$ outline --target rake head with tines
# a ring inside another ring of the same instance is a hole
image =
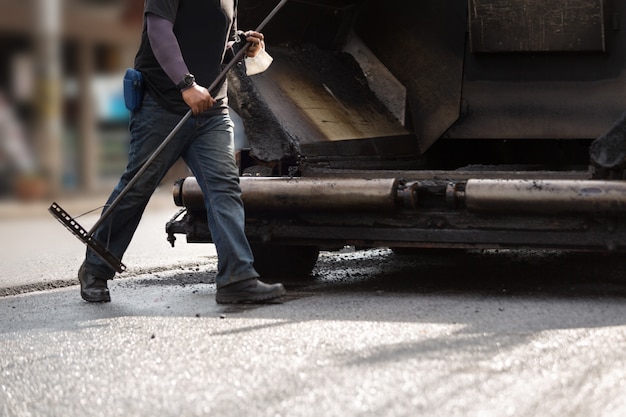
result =
[[[55,218],[56,218],[71,232],[80,240],[96,253],[96,254],[117,272],[120,273],[126,270],[126,266],[112,253],[104,246],[94,238],[92,234],[88,232],[73,218],[54,201],[48,210]]]

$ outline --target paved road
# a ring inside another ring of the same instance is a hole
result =
[[[539,416],[620,417],[626,415],[626,276],[621,262],[556,253],[539,254],[498,252],[399,257],[387,250],[323,254],[311,279],[287,283],[289,294],[283,302],[264,306],[218,306],[214,300],[215,257],[164,267],[160,255],[144,258],[139,244],[135,256],[144,260],[144,268],[111,283],[113,303],[94,305],[80,301],[77,285],[0,297],[0,416],[259,416]],[[70,266],[54,262],[53,256],[33,257],[22,268],[24,276],[42,274],[53,278]]]
[[[0,242],[0,295],[11,293],[71,285],[75,284],[77,271],[84,257],[85,246],[46,211],[51,203],[46,201],[27,204],[11,202],[0,203],[0,228],[3,238]],[[166,239],[165,224],[180,209],[174,205],[169,187],[163,187],[153,197],[148,206],[133,240],[123,260],[128,267],[123,276],[133,276],[144,273],[170,269],[192,267],[215,259],[216,254],[213,245],[205,244],[188,244],[179,236],[173,249]],[[100,211],[81,216],[103,205],[107,196],[97,195],[86,198],[60,198],[58,203],[87,230],[94,224]]]

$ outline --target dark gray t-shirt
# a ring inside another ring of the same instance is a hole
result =
[[[144,14],[153,13],[174,23],[174,33],[178,41],[185,63],[199,85],[208,87],[220,73],[228,42],[236,40],[236,12],[237,0],[146,0]],[[135,68],[143,73],[147,90],[159,104],[177,113],[184,114],[189,110],[177,86],[162,69],[154,55],[148,36],[145,16],[141,44],[135,59]],[[225,80],[218,89],[210,92],[218,102],[209,112],[227,112],[227,88]]]

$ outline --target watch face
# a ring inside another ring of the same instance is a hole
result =
[[[183,79],[178,85],[179,89],[184,89],[189,88],[193,85],[195,81],[195,77],[191,74],[186,74]]]

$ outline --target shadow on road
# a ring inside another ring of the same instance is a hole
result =
[[[84,303],[80,298],[78,286],[0,298],[0,333],[27,330],[79,330],[89,326],[99,326],[103,321],[131,317],[174,317],[194,320],[245,317],[271,318],[293,323],[311,320],[349,320],[383,322],[399,322],[467,323],[476,331],[498,328],[502,320],[524,332],[549,328],[623,325],[626,321],[626,285],[623,262],[616,256],[584,255],[558,252],[472,251],[429,251],[411,255],[399,255],[390,250],[377,249],[347,253],[323,253],[312,276],[284,281],[289,294],[278,303],[266,305],[245,305],[223,306],[215,303],[214,269],[179,270],[110,281],[113,303],[99,304]],[[562,316],[566,310],[577,313]],[[625,314],[614,314],[616,309]]]
[[[319,288],[326,286],[334,291],[378,291],[423,294],[479,294],[497,296],[592,297],[626,297],[626,263],[621,255],[611,255],[587,253],[575,253],[556,251],[501,250],[479,251],[422,249],[411,253],[397,254],[390,250],[375,250],[320,257],[313,276],[320,282]]]

